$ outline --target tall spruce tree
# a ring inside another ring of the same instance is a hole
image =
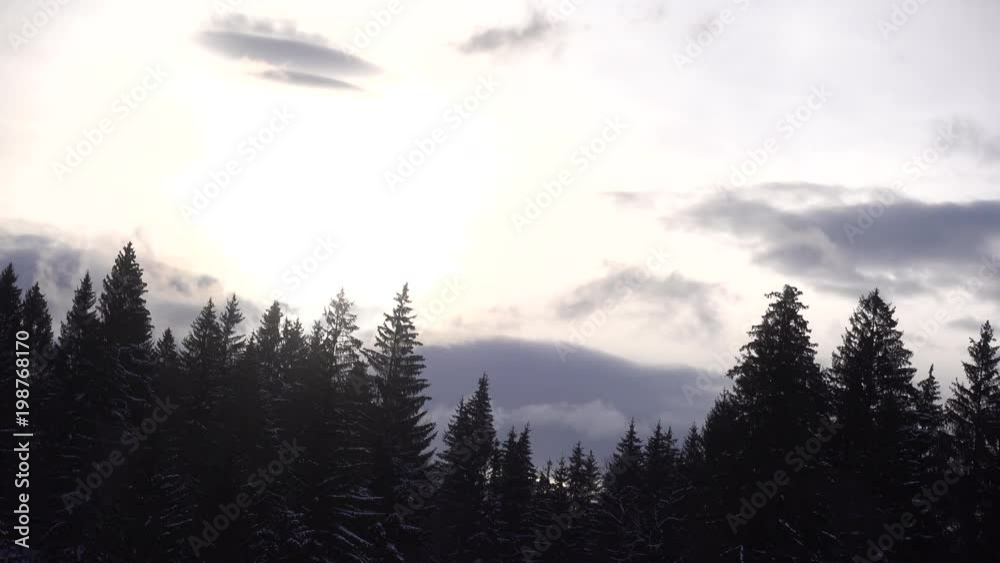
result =
[[[597,526],[600,536],[599,552],[615,561],[634,561],[644,556],[648,545],[643,533],[642,512],[643,487],[646,467],[645,454],[633,418],[625,433],[619,441],[607,464],[599,497],[599,508],[597,512]]]
[[[988,526],[995,521],[996,508],[993,503],[998,500],[996,489],[1000,481],[1000,453],[996,448],[998,432],[1000,432],[1000,412],[996,409],[1000,401],[1000,363],[992,325],[988,321],[981,326],[978,340],[970,339],[969,361],[963,363],[966,382],[955,381],[952,386],[952,396],[947,403],[947,418],[954,435],[955,453],[964,473],[962,480],[957,486],[959,491],[959,519],[961,523],[965,554],[973,560],[985,560],[994,550],[990,544],[996,529]]]
[[[601,486],[601,471],[591,450],[585,454],[581,442],[576,442],[567,461],[563,478],[568,502],[568,512],[556,516],[570,516],[571,522],[566,528],[562,541],[566,548],[566,553],[573,561],[590,562],[599,561],[601,556],[597,535],[598,527],[597,516],[599,509],[599,497]]]
[[[245,336],[237,331],[244,320],[238,298],[233,294],[227,302],[225,308],[219,318],[220,327],[222,334],[222,342],[223,368],[229,370],[233,369],[244,353],[246,345]]]
[[[426,421],[427,381],[422,375],[425,359],[415,351],[420,344],[414,325],[414,316],[410,302],[408,286],[404,285],[403,290],[397,294],[392,312],[384,315],[384,321],[377,331],[373,348],[364,351],[371,370],[376,402],[373,415],[374,443],[372,447],[374,453],[372,486],[374,494],[381,498],[384,512],[394,514],[400,522],[399,527],[405,536],[397,540],[390,539],[387,549],[407,554],[418,552],[423,531],[419,524],[420,514],[405,516],[400,512],[410,512],[421,496],[416,491],[418,486],[426,482],[426,472],[432,455],[431,444],[435,436],[433,424]]]
[[[150,470],[156,493],[149,501],[150,528],[155,530],[155,540],[149,543],[153,556],[149,561],[183,561],[190,556],[185,534],[186,527],[173,525],[189,515],[188,497],[177,487],[180,483],[178,472],[189,469],[183,465],[187,435],[182,421],[183,411],[179,413],[159,413],[168,417],[160,423],[165,426],[150,438],[153,454],[150,461]],[[167,328],[156,343],[152,353],[155,372],[153,394],[173,411],[183,392],[180,352],[172,330]]]
[[[697,486],[691,493],[694,522],[692,526],[692,544],[689,557],[697,561],[735,561],[733,553],[756,540],[745,531],[757,514],[741,514],[742,502],[748,486],[754,485],[745,457],[745,449],[750,437],[748,433],[749,425],[742,420],[743,409],[732,391],[727,389],[719,395],[706,416],[704,426],[697,438],[692,437],[692,448],[702,445],[704,460],[699,471],[695,473]],[[762,518],[765,524],[771,520]]]
[[[684,533],[686,525],[682,502],[687,484],[683,481],[680,469],[680,455],[671,427],[664,433],[661,423],[657,422],[643,449],[645,465],[642,469],[642,477],[639,516],[641,520],[641,534],[645,548],[644,560],[675,560],[682,555],[681,544],[686,541]]]
[[[52,320],[45,297],[37,282],[25,293],[22,305],[22,329],[30,333],[31,345],[35,351],[40,353],[49,349],[54,342]]]
[[[506,439],[499,447],[497,453],[498,460],[493,469],[492,488],[496,504],[496,531],[498,544],[497,551],[501,560],[519,561],[521,556],[521,548],[531,542],[532,513],[535,507],[537,474],[532,461],[532,450],[530,440],[530,427],[527,424],[519,434],[511,427]]]
[[[43,549],[45,556],[54,560],[73,561],[88,557],[96,561],[102,561],[102,548],[97,529],[106,520],[100,502],[104,492],[102,488],[92,489],[80,485],[94,469],[91,464],[101,460],[98,439],[97,422],[106,406],[105,398],[99,395],[103,373],[101,329],[96,309],[96,297],[89,273],[84,275],[74,294],[72,305],[60,329],[58,352],[48,386],[47,403],[42,406],[42,438],[46,450],[60,453],[50,457],[50,464],[45,468],[47,493],[44,503],[45,527]]]
[[[903,342],[894,307],[884,300],[877,289],[861,298],[857,308],[851,317],[841,345],[834,351],[831,370],[835,417],[842,427],[834,441],[838,456],[838,470],[836,518],[840,526],[832,532],[842,543],[840,554],[849,557],[866,551],[868,539],[881,535],[883,524],[911,507],[912,487],[918,476],[916,390],[912,382],[915,370],[909,363],[912,355]],[[896,542],[895,549],[902,549],[906,541]]]
[[[920,470],[919,479],[921,486],[933,487],[946,473],[950,456],[950,437],[946,432],[946,415],[941,399],[940,387],[932,365],[926,378],[918,383],[916,403],[917,433],[917,450]],[[954,544],[953,531],[957,528],[952,516],[955,511],[955,495],[949,495],[941,499],[937,509],[922,513],[911,533],[913,539],[906,555],[913,560],[927,559],[940,560],[947,557],[949,546]]]
[[[706,544],[708,524],[705,520],[707,512],[705,504],[707,496],[706,491],[710,484],[703,434],[694,423],[685,435],[678,460],[678,467],[680,490],[677,499],[682,516],[679,526],[685,539],[683,546],[678,546],[682,553],[683,560],[698,560],[699,556],[707,553]],[[705,557],[700,560],[711,561],[711,558]]]
[[[366,426],[361,418],[367,415],[366,410],[347,395],[354,391],[346,382],[351,372],[365,369],[360,359],[361,341],[354,336],[357,328],[352,304],[342,290],[324,311],[324,320],[315,324],[307,344],[309,361],[306,367],[291,384],[292,402],[296,408],[289,435],[298,438],[305,450],[302,460],[292,468],[295,477],[291,510],[303,515],[295,535],[303,538],[298,549],[301,559],[321,561],[325,558],[347,561],[364,561],[371,544],[366,532],[371,524],[373,503],[366,484],[369,455],[364,446],[366,434],[358,428]]]
[[[218,509],[217,494],[222,482],[222,440],[225,435],[218,418],[218,410],[223,394],[223,357],[222,334],[214,301],[210,298],[198,315],[182,342],[179,356],[181,373],[178,383],[178,409],[175,430],[181,437],[167,455],[175,461],[165,485],[172,506],[164,528],[176,533],[182,544],[171,544],[171,551],[184,558],[212,557],[213,552],[199,550],[198,543],[189,538],[201,538],[203,534],[203,522],[210,520]]]
[[[440,460],[441,484],[433,500],[438,506],[436,543],[441,557],[453,561],[471,561],[477,558],[489,558],[496,548],[494,531],[492,497],[488,488],[496,442],[488,379],[485,374],[479,379],[477,389],[469,400],[460,404],[444,435],[444,448]]]
[[[783,469],[791,476],[754,518],[746,519],[736,532],[739,544],[768,560],[805,559],[825,551],[820,543],[827,537],[817,532],[825,528],[829,520],[826,493],[821,486],[830,472],[832,456],[821,451],[788,460],[788,453],[815,440],[814,433],[822,431],[828,408],[828,389],[819,365],[815,362],[816,347],[802,312],[808,308],[800,300],[802,292],[787,284],[781,291],[767,294],[772,300],[760,322],[749,331],[751,339],[742,349],[737,363],[727,374],[734,380],[733,399],[734,416],[746,440],[736,452],[736,473],[727,477],[744,482],[738,499],[730,499],[733,513],[738,509],[741,498],[757,494],[758,483],[773,479],[776,469]]]
[[[129,462],[116,469],[115,488],[105,487],[108,494],[108,511],[114,511],[115,517],[104,524],[108,552],[124,557],[150,560],[153,543],[148,538],[148,517],[143,515],[144,508],[153,504],[152,497],[160,495],[153,484],[154,453],[146,433],[139,427],[150,415],[155,405],[151,392],[155,371],[153,367],[153,347],[151,315],[146,305],[147,286],[133,246],[130,241],[118,254],[110,272],[103,281],[103,289],[97,301],[103,339],[105,371],[99,385],[111,410],[107,417],[99,418],[98,432],[104,456],[122,446],[127,434],[142,437],[141,444],[130,453]]]

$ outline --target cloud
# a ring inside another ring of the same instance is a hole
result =
[[[720,286],[691,279],[676,271],[664,277],[649,276],[649,271],[639,266],[627,267],[618,267],[604,276],[579,285],[557,303],[556,312],[561,319],[577,319],[601,308],[617,309],[618,304],[636,303],[639,309],[658,316],[665,308],[675,314],[682,310],[688,310],[700,326],[711,330],[719,326],[719,316],[715,302],[721,291]]]
[[[360,88],[347,82],[335,79],[303,72],[274,69],[269,69],[255,74],[259,77],[278,82],[308,87],[325,88],[338,90],[342,89],[359,90]]]
[[[489,28],[472,35],[458,46],[459,50],[467,54],[497,51],[503,49],[510,49],[522,47],[540,41],[554,30],[554,26],[540,13],[535,13],[527,24],[523,26],[495,27]]]
[[[540,463],[566,452],[578,439],[600,456],[609,455],[632,416],[645,434],[658,420],[682,434],[692,422],[700,422],[715,396],[709,392],[695,396],[690,404],[685,396],[684,385],[696,386],[697,371],[687,366],[655,366],[639,364],[618,357],[582,347],[563,362],[555,343],[503,338],[489,338],[445,346],[423,346],[420,351],[425,357],[432,401],[427,410],[433,420],[446,423],[461,397],[467,397],[475,390],[477,378],[485,371],[489,376],[498,426],[504,430],[530,422],[535,460]]]
[[[254,75],[269,80],[295,85],[339,89],[356,89],[353,85],[329,75],[348,76],[371,74],[379,71],[377,66],[347,51],[330,46],[322,36],[305,34],[297,29],[294,23],[279,21],[251,19],[241,14],[235,14],[226,18],[215,20],[213,28],[199,32],[197,38],[203,46],[231,59],[251,61],[269,66],[267,70],[255,72]]]
[[[630,420],[621,410],[599,399],[587,402],[570,404],[565,402],[554,403],[530,404],[516,408],[505,416],[512,421],[525,421],[536,427],[545,426],[555,426],[567,429],[588,439],[613,439],[619,437]]]
[[[894,200],[886,199],[889,190],[846,190],[840,187],[809,184],[766,184],[714,196],[664,219],[664,226],[734,236],[750,250],[754,262],[784,275],[809,281],[819,289],[856,297],[876,286],[904,295],[930,292],[954,284],[975,273],[981,258],[994,255],[1000,241],[1000,199],[957,203],[931,203],[915,201],[894,193]],[[869,227],[852,238],[847,227],[860,225]],[[891,205],[877,203],[877,193]]]
[[[73,294],[84,274],[89,271],[97,292],[101,293],[101,283],[113,263],[114,255],[69,243],[56,234],[18,233],[0,229],[0,256],[4,266],[9,262],[13,264],[21,285],[27,287],[37,282],[44,293],[58,333],[60,323],[71,304]],[[186,334],[187,330],[208,298],[213,297],[217,304],[227,297],[221,282],[212,276],[185,271],[143,255],[140,247],[138,253],[148,290],[147,303],[157,330],[170,328],[178,335]],[[259,308],[248,302],[242,302],[242,309],[248,321],[260,316]],[[117,251],[122,241],[102,241],[101,248]]]

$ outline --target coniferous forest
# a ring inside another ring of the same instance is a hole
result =
[[[434,366],[424,365],[406,285],[397,295],[370,348],[361,343],[351,299],[341,291],[310,326],[288,316],[274,302],[256,326],[247,326],[236,296],[208,301],[183,337],[153,328],[140,261],[129,243],[103,278],[81,278],[65,319],[52,319],[40,288],[8,266],[0,275],[0,348],[5,432],[15,433],[15,379],[25,379],[31,419],[30,490],[31,558],[12,551],[8,561],[95,562],[671,562],[1000,562],[994,541],[1000,528],[1000,359],[990,322],[969,337],[968,356],[953,360],[965,372],[945,395],[933,372],[917,374],[897,323],[900,315],[877,289],[860,298],[827,370],[819,366],[801,291],[789,285],[774,293],[728,374],[731,380],[701,425],[684,428],[626,428],[610,458],[599,459],[579,442],[566,459],[533,460],[530,428],[495,428],[488,375],[480,376],[443,429],[428,422],[426,408]],[[2,506],[14,506],[23,487],[4,479]],[[12,368],[23,367],[15,342],[30,345],[27,379]],[[5,546],[17,539],[9,512],[3,527]],[[16,465],[17,443],[5,448],[9,467]],[[440,432],[444,446],[432,448]]]

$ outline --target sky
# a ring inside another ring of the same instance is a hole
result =
[[[184,331],[206,299],[238,294],[252,322],[275,298],[309,324],[342,286],[357,306],[360,323],[369,334],[404,283],[409,283],[428,355],[436,415],[442,422],[459,394],[471,392],[478,373],[492,368],[498,404],[512,424],[532,417],[583,439],[612,440],[630,415],[648,426],[663,417],[682,427],[701,418],[725,380],[722,375],[769,301],[765,295],[789,283],[801,289],[821,365],[828,364],[858,297],[876,287],[894,303],[921,378],[931,364],[946,383],[959,375],[969,336],[996,314],[1000,288],[1000,70],[996,38],[1000,5],[991,0],[880,0],[790,3],[773,0],[556,0],[498,3],[439,0],[373,0],[339,4],[293,0],[145,1],[11,0],[0,6],[2,101],[7,110],[0,120],[0,257],[14,261],[24,281],[39,281],[60,319],[84,270],[103,277],[120,246],[132,240],[145,268],[156,327]],[[680,406],[644,397],[650,376],[699,391]],[[558,392],[543,393],[515,381],[544,365],[563,374]],[[575,378],[569,368],[592,372],[599,366],[610,374]],[[704,369],[716,374],[708,384],[694,382]],[[478,369],[462,359],[475,352],[482,358]]]

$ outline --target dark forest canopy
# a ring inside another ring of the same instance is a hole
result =
[[[993,327],[986,321],[971,339],[963,373],[945,403],[933,372],[918,377],[897,325],[897,310],[876,290],[860,298],[829,369],[819,367],[800,291],[790,285],[775,293],[727,376],[732,379],[699,428],[657,428],[643,440],[631,423],[608,460],[599,460],[578,442],[566,458],[533,465],[530,427],[496,429],[486,374],[460,403],[444,429],[427,420],[428,383],[407,287],[401,289],[369,348],[360,343],[352,303],[342,290],[310,327],[288,317],[274,302],[256,327],[246,327],[237,297],[207,302],[180,343],[168,328],[156,340],[140,263],[130,243],[103,280],[80,279],[70,310],[56,328],[38,284],[27,287],[10,265],[0,275],[0,361],[6,413],[14,413],[14,341],[29,332],[32,448],[32,551],[11,551],[8,560],[122,562],[214,561],[363,562],[670,562],[999,561],[992,539],[1000,528],[1000,376]],[[19,490],[5,478],[2,505],[12,507]],[[14,540],[7,525],[4,550]],[[431,449],[439,432],[444,446]]]

